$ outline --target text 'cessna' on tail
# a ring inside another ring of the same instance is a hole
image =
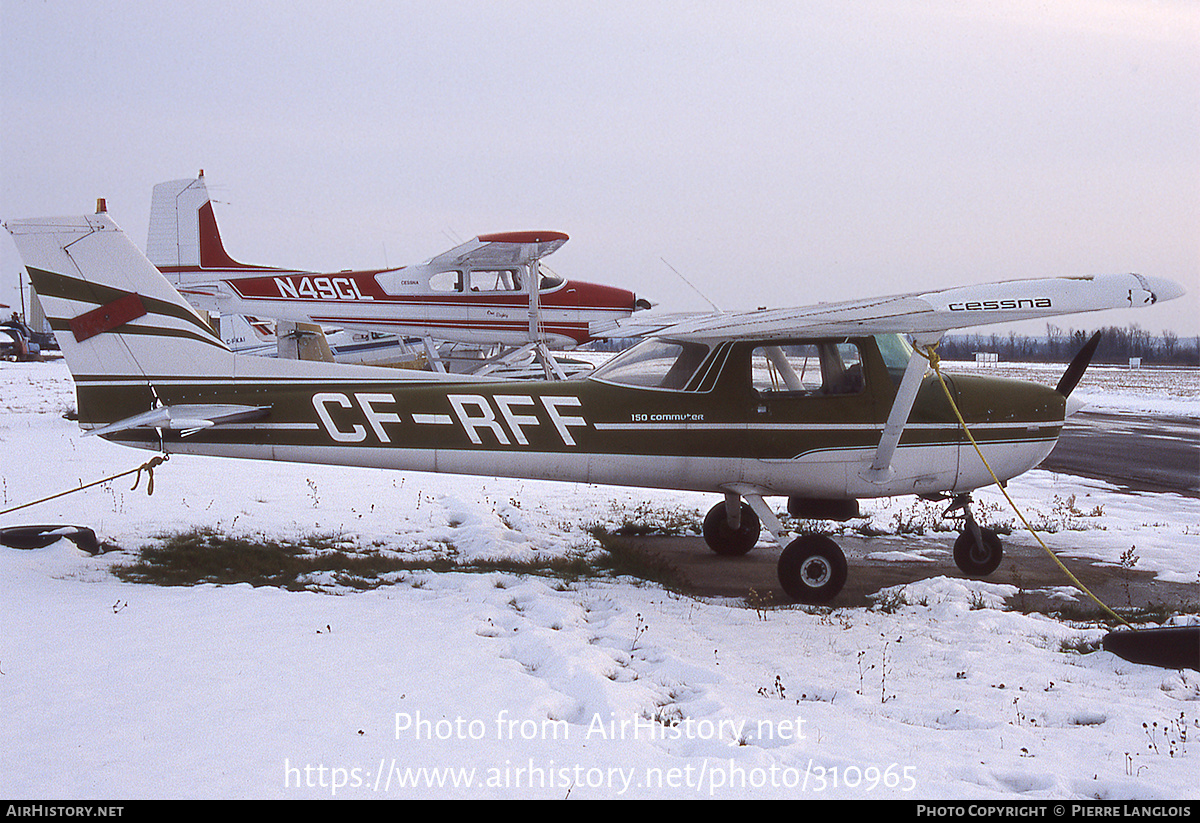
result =
[[[966,524],[955,558],[968,574],[986,575],[1000,563],[1000,541],[970,518],[967,494],[994,481],[964,435],[944,392],[913,347],[936,343],[947,329],[1105,309],[1148,306],[1184,293],[1173,281],[1131,274],[1018,281],[800,308],[700,316],[645,330],[652,335],[581,380],[517,382],[342,364],[236,356],[106,214],[25,220],[7,223],[76,381],[81,426],[125,445],[170,452],[703,491],[722,497],[704,521],[705,540],[718,554],[743,554],[757,543],[762,523],[781,546],[779,581],[793,600],[810,603],[830,602],[846,581],[846,557],[829,538],[810,534],[791,539],[763,498],[780,495],[800,517],[852,517],[859,499],[901,495],[943,496],[964,510]],[[1068,397],[1090,355],[1085,351],[1056,388],[993,377],[955,376],[950,381],[951,395],[995,474],[1003,482],[1038,465],[1052,450],[1068,412]]]

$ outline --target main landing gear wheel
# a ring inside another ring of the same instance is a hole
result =
[[[781,553],[778,563],[778,577],[783,588],[790,598],[801,603],[813,605],[828,603],[838,594],[846,582],[848,570],[846,559],[843,552],[833,540],[821,535],[811,534],[802,536],[791,542]]]
[[[955,541],[953,553],[955,562],[962,572],[973,577],[986,577],[998,568],[1003,558],[1002,544],[996,533],[990,529],[978,527],[979,540],[974,533],[976,529],[966,528]]]
[[[750,551],[758,541],[761,525],[758,517],[747,503],[743,501],[740,504],[740,520],[739,529],[730,528],[726,502],[716,504],[705,517],[702,533],[707,544],[716,553],[723,556],[740,556]]]

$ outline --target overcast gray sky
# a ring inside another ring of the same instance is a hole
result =
[[[1117,0],[865,2],[338,2],[112,2],[108,0],[0,0],[0,218],[87,213],[105,196],[111,216],[144,249],[152,185],[205,172],[228,251],[244,262],[322,270],[416,263],[482,232],[540,228],[564,231],[573,239],[545,262],[565,276],[629,287],[670,309],[707,307],[670,269],[675,268],[724,309],[795,305],[1002,279],[1133,271],[1173,278],[1189,288],[1188,297],[1146,312],[1110,312],[1062,319],[1063,328],[1135,323],[1151,331],[1200,332],[1200,5],[1190,0]],[[19,258],[7,233],[0,237],[0,302],[16,305]]]

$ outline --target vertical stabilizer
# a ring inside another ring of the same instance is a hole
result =
[[[82,375],[93,379],[138,376],[233,373],[232,353],[208,325],[104,212],[86,216],[9,221],[5,226],[12,235],[46,315],[77,383]]]
[[[153,189],[146,256],[156,267],[197,267],[201,266],[199,212],[202,207],[211,203],[202,172],[196,180],[177,180],[156,184]]]
[[[233,314],[219,316],[219,328],[223,341],[236,354],[241,355],[276,356],[277,350],[275,323],[269,320]]]
[[[197,179],[169,181],[155,185],[152,191],[152,199],[146,256],[155,266],[167,272],[171,279],[183,282],[195,281],[196,275],[188,273],[204,269],[228,269],[247,268],[242,264],[232,259],[225,250],[219,233],[211,200],[201,171]]]

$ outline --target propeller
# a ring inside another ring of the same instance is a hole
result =
[[[1101,332],[1097,331],[1080,350],[1073,359],[1064,373],[1056,387],[1056,391],[1065,397],[1069,396],[1081,379],[1089,364],[1095,352],[1101,337]]]

